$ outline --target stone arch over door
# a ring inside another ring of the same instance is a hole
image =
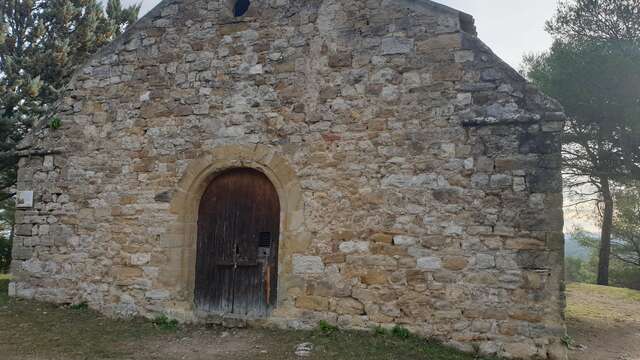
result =
[[[304,204],[301,187],[295,172],[286,159],[277,153],[276,149],[261,145],[226,145],[214,149],[191,162],[187,168],[174,193],[170,205],[170,212],[177,216],[177,220],[161,238],[161,244],[167,257],[166,266],[160,269],[160,281],[164,287],[174,292],[176,301],[175,310],[193,311],[197,250],[197,226],[199,205],[203,195],[208,186],[216,176],[230,169],[239,168],[254,169],[261,172],[271,181],[277,192],[280,203],[280,227],[278,257],[278,276],[277,307],[289,305],[293,306],[293,300],[288,299],[288,279],[292,274],[292,254],[304,251],[310,243],[310,237],[304,226]]]

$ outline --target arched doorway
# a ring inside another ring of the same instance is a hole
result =
[[[194,299],[197,310],[214,314],[231,314],[244,317],[255,318],[266,317],[277,302],[278,244],[280,220],[280,205],[277,192],[270,180],[261,171],[245,168],[236,168],[222,173],[215,177],[208,186],[201,199],[198,212],[196,269]]]

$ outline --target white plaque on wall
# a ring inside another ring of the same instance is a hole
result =
[[[33,206],[33,191],[18,191],[16,195],[16,207],[19,208],[32,208]]]

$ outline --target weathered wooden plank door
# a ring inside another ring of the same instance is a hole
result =
[[[227,171],[214,178],[203,195],[199,208],[195,295],[195,302],[199,311],[218,314],[231,314],[249,317],[266,317],[275,304],[277,293],[277,261],[280,215],[280,207],[277,193],[273,185],[265,175],[257,170],[241,168]]]

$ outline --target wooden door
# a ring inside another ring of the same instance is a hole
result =
[[[275,304],[277,293],[277,261],[280,214],[280,206],[276,190],[268,178],[262,173],[256,170],[243,168],[230,170],[219,175],[209,185],[202,198],[199,209],[195,296],[195,302],[198,310],[218,314],[231,314],[249,317],[265,317]]]

